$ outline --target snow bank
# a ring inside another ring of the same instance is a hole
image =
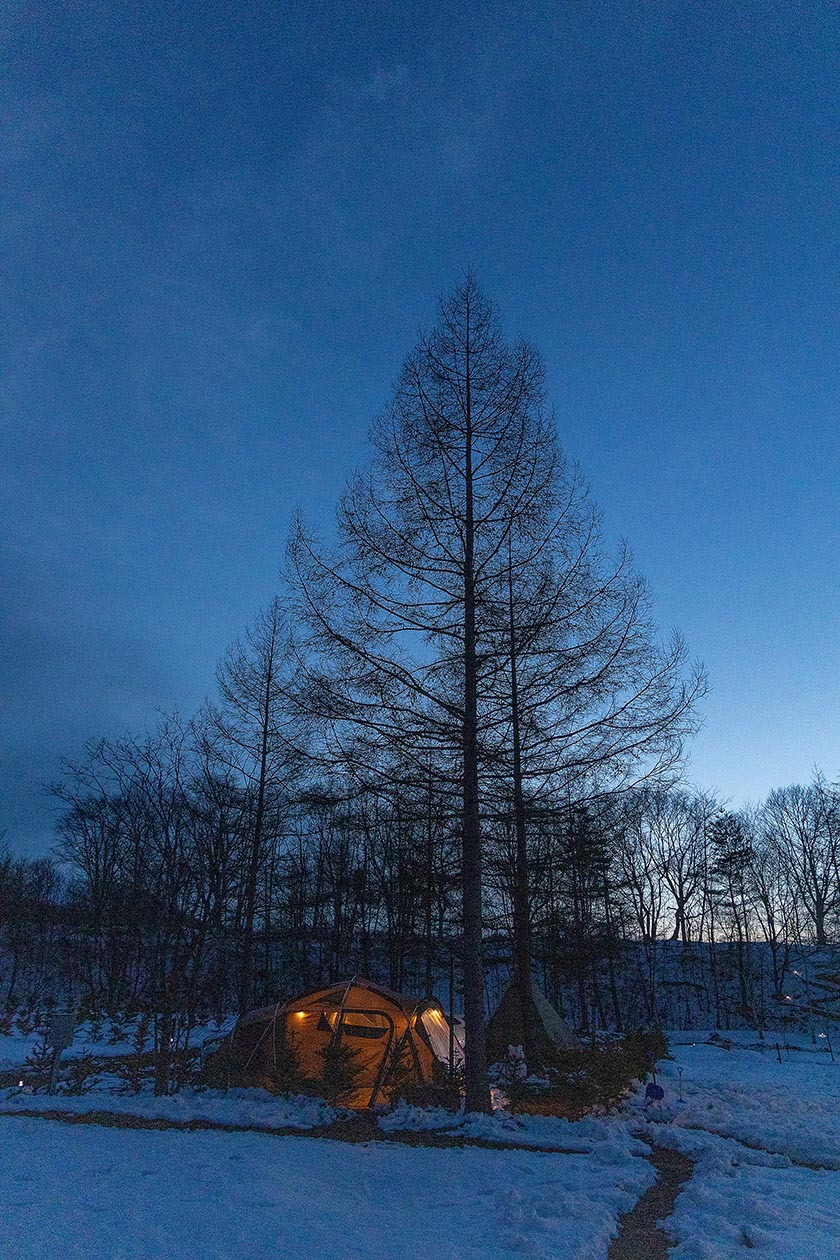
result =
[[[651,1126],[651,1138],[659,1145],[682,1151],[696,1161],[694,1174],[679,1195],[667,1227],[678,1245],[670,1252],[671,1260],[741,1260],[746,1250],[754,1249],[767,1260],[804,1260],[811,1256],[840,1256],[840,1222],[836,1206],[840,1199],[840,1173],[817,1172],[793,1166],[787,1157],[748,1150],[732,1139],[665,1126]]]
[[[837,1174],[790,1168],[781,1172],[758,1166],[712,1168],[705,1165],[679,1196],[669,1226],[678,1244],[670,1254],[672,1260],[741,1260],[746,1249],[754,1249],[766,1260],[804,1260],[812,1256],[837,1257],[840,1253],[840,1223],[837,1213],[840,1179]]]
[[[621,1119],[588,1117],[575,1122],[555,1117],[512,1113],[497,1109],[490,1115],[479,1113],[454,1113],[440,1109],[421,1109],[401,1102],[393,1111],[379,1120],[379,1126],[385,1133],[403,1131],[434,1131],[447,1133],[465,1139],[483,1140],[508,1145],[519,1145],[587,1154],[605,1162],[620,1161],[634,1155],[646,1155],[647,1147],[630,1133]]]
[[[55,1095],[29,1095],[17,1090],[7,1091],[5,1097],[0,1097],[0,1112],[11,1113],[22,1111],[62,1111],[85,1114],[104,1111],[148,1119],[159,1119],[183,1123],[195,1120],[231,1125],[265,1128],[294,1128],[304,1130],[332,1124],[342,1113],[319,1099],[301,1095],[274,1095],[260,1089],[231,1089],[225,1092],[215,1090],[197,1091],[187,1088],[175,1095],[159,1097],[146,1093],[120,1094],[97,1090],[81,1096]]]

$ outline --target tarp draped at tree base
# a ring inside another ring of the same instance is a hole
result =
[[[229,1034],[207,1046],[206,1067],[216,1079],[224,1074],[230,1084],[259,1086],[274,1091],[284,1089],[284,1080],[298,1077],[314,1084],[323,1082],[332,1101],[357,1109],[393,1101],[399,1090],[442,1082],[448,1077],[450,1036],[449,1021],[434,998],[418,999],[401,995],[360,976],[241,1016]],[[454,1064],[463,1058],[460,1043],[454,1038]]]

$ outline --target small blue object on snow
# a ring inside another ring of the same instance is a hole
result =
[[[645,1094],[645,1102],[659,1102],[663,1100],[664,1096],[664,1091],[663,1087],[654,1082],[650,1082],[646,1087]]]

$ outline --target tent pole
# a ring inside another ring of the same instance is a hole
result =
[[[349,994],[356,978],[354,974],[348,982],[344,992],[337,1016],[336,1023],[331,1040],[331,1044],[337,1044],[341,1037],[341,1031],[344,1013]]]

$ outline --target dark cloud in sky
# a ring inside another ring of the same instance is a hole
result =
[[[2,443],[0,824],[12,845],[45,848],[52,814],[38,787],[91,737],[149,725],[159,708],[191,710],[211,688],[215,659],[273,592],[290,513],[300,504],[324,527],[345,475],[364,455],[365,430],[435,299],[470,264],[506,312],[511,331],[530,336],[545,354],[562,440],[588,472],[612,533],[626,533],[654,587],[663,624],[679,624],[713,676],[706,731],[695,744],[694,776],[739,798],[840,763],[836,718],[840,652],[837,608],[840,286],[837,273],[838,13],[829,5],[446,4],[132,4],[4,6]]]

